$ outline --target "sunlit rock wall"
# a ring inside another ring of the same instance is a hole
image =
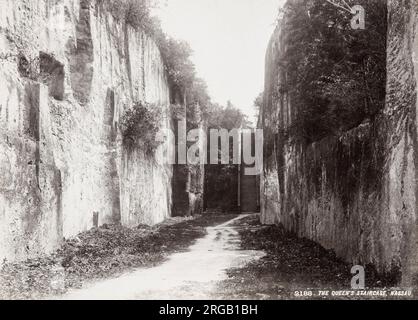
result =
[[[388,166],[389,175],[385,177],[386,186],[385,193],[386,206],[390,209],[384,212],[385,218],[391,226],[388,230],[392,236],[393,240],[390,244],[390,249],[400,251],[402,264],[403,277],[404,283],[409,283],[413,275],[418,273],[417,214],[418,142],[417,137],[418,121],[417,115],[418,99],[418,0],[389,0],[388,61],[387,68],[388,76],[386,112],[388,138],[386,145],[389,149]],[[406,225],[401,229],[395,227],[403,221]]]
[[[307,146],[290,142],[280,132],[286,129],[291,121],[293,111],[291,97],[278,89],[286,82],[281,60],[285,58],[286,35],[278,28],[273,35],[267,53],[265,95],[264,106],[259,124],[264,130],[265,139],[264,156],[264,173],[261,179],[261,205],[263,222],[268,224],[279,223],[300,236],[317,241],[326,248],[335,250],[337,255],[354,264],[373,264],[382,272],[401,271],[406,282],[410,275],[417,272],[416,214],[417,206],[417,115],[417,25],[418,1],[395,1],[389,1],[389,21],[387,57],[387,101],[385,109],[374,121],[368,121],[338,137],[329,137]]]
[[[120,23],[93,1],[80,0],[1,0],[0,6],[0,259],[17,260],[48,252],[56,248],[64,237],[71,237],[96,225],[121,221],[125,225],[135,225],[141,223],[154,224],[170,216],[172,168],[162,162],[162,146],[153,157],[148,157],[140,150],[124,150],[118,124],[125,109],[136,99],[155,104],[165,116],[161,128],[169,124],[169,88],[161,55],[154,41],[142,32]]]

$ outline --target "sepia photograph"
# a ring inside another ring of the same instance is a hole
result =
[[[418,300],[418,0],[0,0],[0,301],[137,301],[145,311],[151,303],[149,319],[237,317],[256,318],[284,301],[340,300]]]

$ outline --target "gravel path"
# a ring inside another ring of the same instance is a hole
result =
[[[107,299],[126,300],[139,299],[143,300],[168,299],[216,299],[219,294],[217,290],[219,282],[228,279],[227,270],[232,268],[241,267],[264,256],[265,252],[253,250],[241,250],[241,241],[240,236],[235,226],[239,221],[248,217],[244,215],[217,226],[207,228],[207,235],[200,239],[185,252],[177,253],[170,256],[167,261],[160,265],[155,267],[130,272],[114,279],[103,281],[88,285],[81,289],[73,290],[61,298],[75,300],[98,300]]]

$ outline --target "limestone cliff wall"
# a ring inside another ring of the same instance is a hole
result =
[[[170,95],[168,82],[160,53],[154,41],[145,34],[117,21],[93,1],[79,0],[1,0],[0,5],[0,243],[0,259],[16,260],[51,251],[58,246],[63,237],[71,237],[96,225],[121,221],[124,225],[153,224],[161,221],[170,215],[172,167],[162,164],[163,146],[159,149],[154,157],[148,157],[140,150],[126,151],[122,144],[118,124],[125,108],[134,101],[140,100],[155,104],[165,116],[161,128],[168,127]]]
[[[417,197],[417,115],[417,23],[418,1],[388,1],[389,21],[387,57],[387,100],[385,109],[375,120],[366,122],[340,136],[327,138],[307,146],[294,143],[281,134],[291,121],[293,111],[291,97],[277,89],[286,80],[281,62],[285,55],[286,35],[278,28],[272,37],[267,54],[266,71],[265,103],[260,122],[265,131],[265,154],[264,173],[261,178],[261,206],[263,222],[269,224],[280,223],[300,236],[315,240],[327,248],[335,250],[339,256],[352,263],[373,264],[382,272],[401,269],[405,279],[417,265],[416,225]]]

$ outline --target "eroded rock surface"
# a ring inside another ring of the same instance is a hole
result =
[[[263,115],[259,122],[265,131],[266,145],[264,174],[261,179],[262,189],[262,220],[268,224],[281,223],[287,229],[321,244],[326,248],[335,250],[338,256],[354,264],[373,264],[382,272],[397,270],[402,272],[404,281],[409,282],[410,275],[417,272],[416,216],[417,206],[417,124],[417,43],[418,1],[388,1],[387,89],[386,107],[374,120],[365,121],[359,126],[338,136],[328,137],[308,145],[303,145],[293,142],[281,133],[289,126],[293,111],[291,98],[277,88],[286,81],[283,59],[285,59],[286,35],[279,26],[272,38],[267,53],[265,99]]]
[[[157,150],[155,157],[148,157],[140,150],[125,150],[118,126],[122,113],[135,101],[145,101],[154,104],[165,116],[161,128],[169,127],[170,90],[161,54],[155,42],[146,34],[118,21],[94,1],[55,0],[51,1],[5,0],[0,3],[0,240],[0,259],[14,260],[23,259],[54,250],[64,237],[71,237],[96,225],[121,221],[124,225],[155,224],[171,215],[171,189],[172,167],[162,163],[163,147]]]

